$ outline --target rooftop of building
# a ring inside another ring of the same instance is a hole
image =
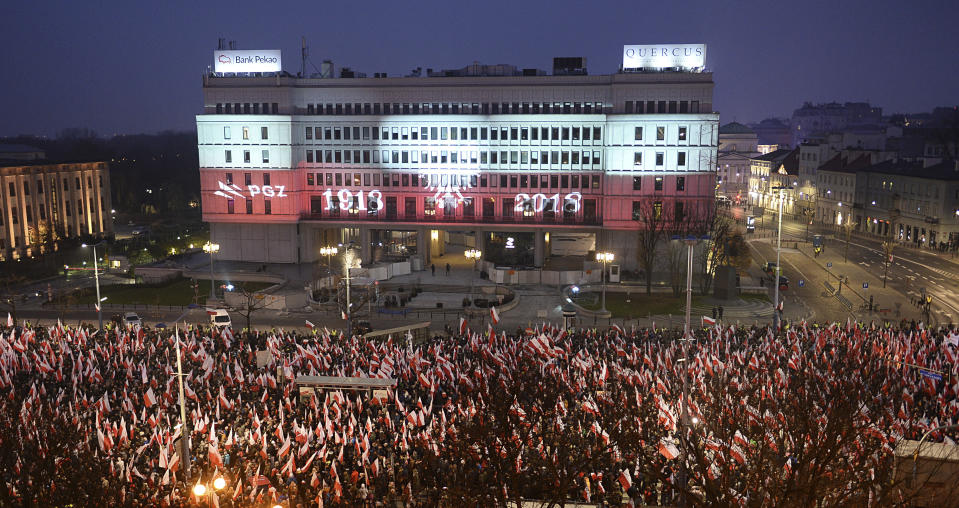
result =
[[[736,122],[731,122],[721,126],[720,125],[719,134],[750,134],[755,135],[755,131],[749,127],[743,124]]]
[[[945,160],[937,164],[924,167],[922,161],[910,161],[902,159],[894,159],[881,162],[873,165],[868,165],[858,171],[892,175],[906,176],[924,179],[947,181],[959,181],[959,161],[949,160]]]
[[[43,148],[40,148],[33,146],[21,144],[0,144],[0,154],[7,153],[21,153],[44,152]]]
[[[855,173],[860,170],[867,168],[871,165],[871,159],[869,154],[863,154],[852,157],[839,153],[820,166],[816,171],[825,171],[843,173]]]
[[[759,161],[774,162],[781,162],[785,160],[791,153],[796,151],[795,149],[781,148],[759,156],[753,158],[753,160]]]

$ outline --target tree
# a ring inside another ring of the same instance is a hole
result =
[[[245,317],[247,330],[252,330],[252,315],[256,312],[269,306],[276,298],[276,297],[259,292],[249,290],[244,284],[240,284],[234,294],[238,294],[240,303],[230,309]]]
[[[651,296],[653,273],[657,264],[657,247],[666,238],[669,227],[669,222],[664,214],[662,201],[642,200],[637,214],[634,214],[634,219],[638,222],[639,230],[637,234],[637,261],[645,276],[646,284],[646,294]]]

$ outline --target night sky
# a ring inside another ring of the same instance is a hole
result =
[[[500,0],[432,2],[318,1],[297,3],[236,0],[224,3],[126,0],[109,2],[3,2],[0,6],[0,137],[21,134],[53,135],[63,127],[89,127],[101,135],[193,129],[201,104],[201,75],[211,63],[218,36],[237,41],[240,49],[283,49],[284,70],[298,72],[300,35],[308,37],[312,61],[318,68],[324,58],[366,73],[406,74],[413,68],[460,68],[474,61],[550,69],[553,56],[586,56],[591,75],[616,72],[624,44],[707,43],[707,65],[716,75],[715,105],[722,121],[752,122],[771,116],[787,116],[804,101],[870,101],[887,112],[917,112],[959,103],[959,29],[959,2],[951,1],[693,1],[550,1]]]

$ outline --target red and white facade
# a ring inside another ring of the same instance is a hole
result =
[[[615,251],[628,269],[636,244],[638,202],[658,201],[665,213],[693,215],[714,205],[719,115],[712,110],[713,74],[704,72],[651,72],[588,76],[504,76],[308,79],[289,77],[204,77],[204,111],[197,118],[203,216],[224,259],[264,262],[301,263],[320,259],[319,247],[351,238],[361,245],[364,264],[373,260],[378,236],[382,231],[409,231],[417,235],[417,253],[425,263],[449,231],[475,232],[477,238],[494,231],[534,232],[536,265],[549,253],[549,241],[567,232],[595,234],[596,248]]]

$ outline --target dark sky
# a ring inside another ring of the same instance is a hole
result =
[[[399,76],[416,67],[457,68],[474,61],[550,69],[553,56],[586,56],[591,74],[616,72],[624,44],[707,43],[707,66],[715,72],[715,104],[723,123],[788,115],[804,101],[870,101],[888,112],[914,112],[959,103],[959,29],[959,1],[870,1],[621,1],[526,0],[428,1],[321,0],[298,3],[236,0],[229,2],[124,0],[120,1],[2,2],[0,9],[0,137],[22,133],[52,135],[64,127],[90,127],[102,135],[192,128],[201,103],[201,74],[211,62],[218,36],[237,41],[240,49],[283,49],[284,70],[298,71],[300,35],[307,36],[317,68],[324,58],[369,74],[380,71]]]

